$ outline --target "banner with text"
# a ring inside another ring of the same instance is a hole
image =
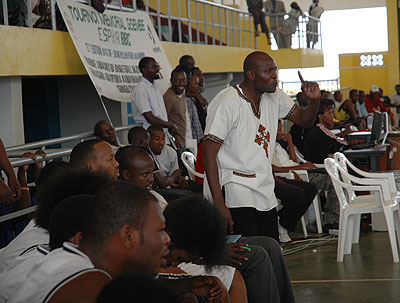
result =
[[[100,13],[90,6],[70,0],[62,0],[57,2],[72,39],[79,55],[99,95],[119,102],[130,102],[130,93],[141,79],[141,75],[138,65],[140,59],[146,56],[155,58],[161,67],[161,79],[157,81],[162,95],[168,87],[171,69],[170,64],[162,47],[152,23],[147,13],[143,11],[131,12],[124,12],[107,10],[103,13]]]

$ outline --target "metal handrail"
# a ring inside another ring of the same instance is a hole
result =
[[[14,151],[19,150],[32,149],[39,148],[50,145],[54,145],[68,142],[73,141],[85,139],[95,137],[94,132],[85,132],[87,133],[83,133],[64,137],[48,139],[35,142],[18,145],[7,147],[5,148],[6,152]],[[134,125],[123,126],[115,127],[115,131],[118,132],[128,130],[133,127],[138,125],[134,124]]]

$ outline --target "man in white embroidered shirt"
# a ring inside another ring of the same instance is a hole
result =
[[[278,239],[276,206],[277,202],[274,193],[274,182],[271,165],[271,159],[275,143],[278,122],[278,118],[285,118],[305,127],[310,127],[314,120],[319,105],[320,91],[317,83],[304,81],[299,73],[302,84],[302,90],[310,101],[309,106],[303,109],[296,106],[289,96],[277,87],[277,67],[275,61],[266,53],[257,51],[248,55],[244,62],[244,81],[239,85],[225,89],[219,93],[209,105],[205,133],[205,140],[203,148],[203,159],[206,175],[205,194],[208,190],[208,185],[214,202],[226,221],[230,232],[247,236],[261,235],[268,236]]]
[[[169,122],[164,102],[163,97],[156,84],[155,81],[160,78],[160,67],[154,58],[148,57],[144,57],[139,62],[139,68],[142,75],[142,79],[133,90],[131,95],[133,116],[136,123],[142,124],[143,128],[147,129],[150,124],[154,124],[164,128],[165,133],[168,130],[175,136],[177,135],[177,127],[171,122]],[[166,133],[167,143],[170,142]]]

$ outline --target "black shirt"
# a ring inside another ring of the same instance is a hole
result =
[[[314,163],[323,164],[325,158],[334,153],[346,149],[348,146],[345,141],[341,143],[340,140],[334,138],[334,135],[330,136],[323,131],[317,124],[311,128],[305,140],[304,145],[304,153],[305,159]]]

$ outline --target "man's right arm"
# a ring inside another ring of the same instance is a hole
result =
[[[203,144],[203,161],[209,187],[215,204],[218,209],[221,213],[229,228],[229,232],[233,233],[233,221],[229,210],[225,204],[219,180],[219,173],[216,158],[219,150],[222,145],[211,140],[205,140]]]

